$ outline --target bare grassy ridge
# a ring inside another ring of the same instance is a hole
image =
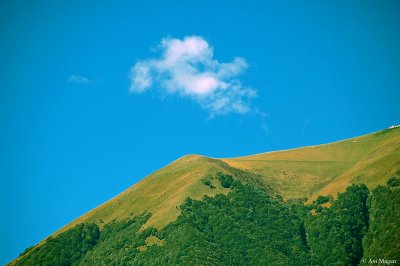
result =
[[[119,219],[149,211],[153,215],[144,227],[152,225],[159,229],[177,218],[180,212],[178,208],[183,202],[185,198],[201,199],[204,195],[213,196],[219,193],[226,193],[230,190],[222,188],[218,181],[210,179],[215,189],[205,185],[202,180],[219,172],[231,174],[242,180],[262,186],[268,187],[280,194],[286,199],[303,198],[307,197],[311,201],[319,195],[334,195],[345,190],[350,183],[364,183],[371,188],[385,183],[387,179],[400,171],[400,128],[389,130],[385,130],[355,138],[329,144],[301,148],[228,159],[214,159],[197,155],[190,155],[181,158],[148,176],[119,195],[82,216],[55,233],[56,234],[83,222],[95,222],[101,226],[115,219]]]
[[[334,195],[345,190],[350,183],[364,183],[372,189],[380,184],[385,184],[386,180],[400,170],[400,129],[385,130],[359,137],[324,145],[306,147],[295,149],[222,160],[231,166],[258,174],[262,180],[270,185],[286,198],[308,197],[311,201],[319,195]]]

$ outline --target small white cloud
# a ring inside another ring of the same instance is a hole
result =
[[[93,83],[93,81],[88,78],[84,76],[78,75],[72,75],[68,78],[68,82],[71,83],[82,84],[87,85]]]
[[[213,48],[201,36],[190,36],[183,39],[166,38],[162,39],[160,46],[161,54],[159,58],[139,61],[132,67],[130,74],[131,83],[130,88],[130,92],[135,93],[142,93],[150,89],[155,84],[170,94],[176,93],[190,98],[198,103],[202,107],[210,111],[211,115],[231,113],[247,113],[251,111],[250,100],[256,96],[256,91],[250,88],[244,87],[241,82],[237,79],[237,75],[244,71],[248,65],[244,58],[236,57],[232,62],[226,63],[221,63],[217,60],[213,58]]]

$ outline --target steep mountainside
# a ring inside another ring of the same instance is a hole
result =
[[[212,198],[219,194],[228,195],[228,199],[240,202],[243,198],[235,199],[232,189],[220,180],[221,176],[233,176],[238,183],[233,187],[239,191],[247,190],[240,184],[249,185],[257,190],[248,190],[258,197],[263,193],[278,200],[270,209],[282,208],[290,215],[279,219],[294,219],[298,225],[293,228],[295,245],[299,253],[292,253],[306,261],[320,258],[311,256],[308,246],[301,242],[303,223],[307,220],[304,213],[293,218],[289,212],[294,208],[285,205],[287,201],[294,200],[311,203],[320,195],[331,195],[335,197],[340,192],[344,192],[349,185],[355,183],[363,183],[370,189],[385,184],[390,177],[400,176],[400,128],[385,130],[359,137],[324,145],[313,146],[228,159],[218,159],[195,155],[188,155],[177,160],[152,174],[114,198],[82,216],[53,234],[52,238],[72,233],[70,229],[76,230],[78,224],[96,224],[101,232],[107,232],[111,225],[122,228],[117,221],[128,221],[126,227],[132,226],[133,237],[139,237],[135,249],[141,250],[149,241],[156,243],[160,241],[151,230],[164,230],[164,236],[174,237],[174,230],[181,232],[182,220],[182,210],[193,212],[185,199],[200,200],[206,195]],[[101,237],[89,235],[91,239],[102,242],[105,249],[110,247],[106,242],[103,233]],[[208,205],[213,210],[221,207],[219,202]],[[225,207],[226,219],[230,220],[229,204]],[[361,255],[358,250],[354,258],[358,261]],[[355,241],[360,249],[361,238],[357,238]],[[143,217],[138,220],[129,222],[132,217]],[[228,252],[221,241],[221,250]],[[86,247],[79,250],[80,254],[87,251]],[[93,241],[87,244],[91,247],[97,244]],[[239,203],[238,212],[244,211]],[[145,235],[136,234],[137,229]],[[313,240],[318,248],[318,239]],[[206,243],[209,236],[204,234]],[[311,227],[310,232],[317,229]],[[264,238],[256,241],[266,241]],[[167,232],[163,229],[167,225]],[[296,205],[295,209],[302,208]],[[276,239],[277,243],[282,240]]]
[[[179,214],[178,206],[182,204],[185,198],[201,199],[205,195],[213,196],[219,193],[228,193],[215,181],[216,190],[203,185],[203,180],[208,176],[220,172],[235,175],[240,179],[244,179],[259,183],[282,195],[285,199],[302,198],[310,198],[314,199],[319,195],[334,195],[345,190],[348,184],[355,183],[365,183],[370,189],[380,184],[384,184],[389,177],[400,170],[400,128],[385,130],[359,137],[324,145],[306,147],[289,150],[266,153],[229,159],[215,159],[197,155],[188,155],[177,160],[152,174],[114,198],[84,215],[65,227],[61,231],[83,222],[94,222],[100,225],[110,222],[115,218],[119,219],[147,211],[153,214],[145,226],[151,225],[160,228],[177,218]]]

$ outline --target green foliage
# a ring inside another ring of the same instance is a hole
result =
[[[362,257],[362,250],[361,241],[367,230],[368,222],[368,210],[366,204],[369,192],[365,185],[353,185],[347,188],[346,192],[339,194],[338,199],[333,202],[330,208],[323,209],[315,215],[310,215],[306,220],[306,231],[308,243],[312,253],[313,261],[317,261],[324,265],[330,265],[334,264],[343,265],[357,265]]]
[[[214,189],[216,188],[208,178],[204,178],[203,180],[202,178],[202,183],[207,186],[213,189]]]
[[[400,185],[400,179],[396,178],[397,177],[393,177],[391,178],[387,181],[387,185],[390,187],[399,187]]]
[[[138,248],[145,245],[145,240],[148,236],[157,232],[157,230],[153,228],[149,228],[141,232],[138,231],[144,223],[149,219],[150,214],[135,217],[119,221],[115,221],[106,225],[103,229],[98,243],[95,248],[84,257],[79,263],[79,265],[127,265],[132,262],[139,253],[140,252]]]
[[[371,259],[383,258],[389,260],[395,260],[400,261],[400,214],[399,210],[400,204],[400,187],[396,186],[394,187],[387,187],[379,186],[374,189],[372,194],[367,202],[370,213],[370,219],[369,230],[363,241],[364,255],[363,259],[368,262]]]
[[[152,246],[137,255],[132,265],[219,265],[274,265],[278,264],[293,265],[308,265],[308,250],[304,243],[302,235],[303,226],[302,220],[297,214],[293,206],[287,206],[280,200],[272,198],[263,191],[254,188],[248,185],[244,185],[227,177],[229,185],[233,190],[227,195],[218,195],[213,198],[206,197],[201,201],[187,199],[181,207],[181,214],[176,221],[170,224],[159,232],[157,236],[165,241],[163,246]]]
[[[25,252],[25,256],[22,256],[20,260],[15,265],[47,265],[51,266],[66,265],[72,265],[77,263],[81,258],[85,254],[96,245],[100,235],[98,226],[94,224],[80,224],[75,227],[53,238],[50,238],[41,245],[29,251]]]
[[[319,196],[315,201],[316,204],[318,205],[326,203],[332,200],[333,199],[331,195],[326,195],[328,196]]]
[[[27,248],[18,256],[23,256],[33,249],[34,247],[35,246],[31,246]]]
[[[218,178],[220,181],[223,188],[229,188],[233,182],[233,177],[230,175],[219,173],[218,174]]]

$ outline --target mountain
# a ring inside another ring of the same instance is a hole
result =
[[[365,235],[369,242],[374,244],[374,237],[368,234],[368,211],[358,211],[369,208],[369,212],[376,211],[366,201],[374,196],[368,194],[378,186],[384,186],[390,178],[400,176],[400,128],[393,128],[358,137],[324,145],[306,147],[241,157],[217,159],[198,155],[187,155],[148,176],[119,195],[73,221],[36,246],[27,250],[11,264],[24,264],[24,259],[37,253],[46,248],[47,242],[58,240],[52,244],[60,242],[59,237],[68,235],[68,239],[75,239],[81,248],[73,254],[80,254],[71,264],[79,262],[84,265],[89,265],[101,257],[101,252],[112,253],[118,247],[109,248],[120,240],[110,241],[119,234],[133,234],[129,241],[137,238],[134,250],[140,252],[129,261],[137,260],[149,252],[145,250],[150,246],[162,246],[166,239],[174,239],[187,227],[187,235],[193,234],[199,239],[205,239],[197,250],[207,250],[211,237],[220,252],[214,254],[217,261],[210,260],[210,264],[227,263],[227,258],[234,264],[249,263],[253,257],[258,258],[257,251],[242,261],[244,255],[239,258],[223,257],[219,258],[221,252],[231,252],[223,245],[229,240],[219,241],[213,234],[218,231],[214,228],[205,230],[205,224],[193,226],[190,219],[184,216],[185,213],[196,216],[204,210],[211,210],[206,216],[209,223],[209,218],[222,215],[219,220],[227,219],[227,226],[232,215],[229,205],[223,205],[226,199],[235,202],[241,202],[245,197],[248,204],[258,198],[258,202],[269,199],[262,205],[254,201],[254,206],[282,210],[275,216],[275,221],[286,220],[294,221],[291,236],[282,237],[293,244],[293,248],[285,251],[285,245],[276,244],[269,251],[276,257],[268,257],[268,260],[287,260],[295,258],[307,264],[313,261],[317,264],[327,258],[310,255],[315,247],[316,251],[321,244],[308,235],[315,231],[317,235],[323,235],[323,230],[314,226],[318,224],[312,219],[319,219],[330,212],[340,213],[340,217],[347,217],[342,205],[347,204],[352,207],[360,205],[349,217],[360,217],[357,221],[359,234],[353,237],[352,247],[357,247],[345,263],[355,264],[360,262],[362,255],[361,243]],[[243,218],[240,223],[232,222],[232,228],[239,230],[237,235],[246,230],[247,224],[254,221]],[[256,233],[249,242],[258,239],[251,247],[238,247],[236,253],[251,249],[264,241]],[[205,205],[200,209],[193,208],[190,200]],[[257,228],[263,232],[272,229],[261,223]],[[283,240],[270,236],[270,243],[281,243]],[[261,211],[259,219],[266,220],[272,218]],[[186,246],[190,245],[190,239],[181,243],[183,236],[176,243]],[[374,201],[378,201],[393,190],[388,189]],[[173,254],[180,262],[184,264],[190,261],[181,260],[180,254]],[[173,245],[168,243],[162,251],[151,251],[160,254]],[[352,184],[362,184],[351,190],[345,189]],[[346,197],[359,199],[349,204]],[[83,235],[91,241],[82,242]],[[239,206],[238,212],[246,211]],[[124,241],[119,248],[125,245],[128,240]],[[116,258],[126,258],[126,254],[121,256]],[[129,232],[125,232],[126,228],[131,228]],[[215,208],[221,208],[214,213]],[[249,232],[245,237],[254,233]],[[297,213],[294,217],[291,212]]]
[[[221,172],[231,174],[238,174],[239,178],[256,180],[280,194],[286,199],[301,198],[307,197],[313,199],[320,195],[334,195],[345,190],[348,184],[355,183],[364,183],[371,188],[385,183],[387,179],[400,170],[400,128],[385,130],[359,137],[324,145],[314,146],[229,159],[216,159],[198,155],[192,155],[184,156],[152,174],[114,198],[77,219],[60,231],[62,231],[84,222],[107,223],[113,220],[128,217],[131,213],[138,214],[147,211],[153,214],[147,224],[160,228],[177,218],[179,212],[176,208],[188,197],[195,199],[200,199],[205,195],[213,196],[219,193],[227,193],[219,184],[215,184],[216,189],[205,186],[202,181],[206,176]]]

